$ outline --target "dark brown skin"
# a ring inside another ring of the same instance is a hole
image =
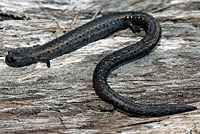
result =
[[[37,46],[33,47],[25,48],[14,49],[9,51],[5,59],[8,66],[15,67],[21,67],[29,65],[35,63],[39,62],[43,62],[47,63],[47,66],[50,67],[50,60],[59,56],[66,54],[86,45],[97,40],[107,37],[113,33],[124,29],[129,28],[134,32],[139,32],[138,28],[142,28],[146,34],[143,39],[136,43],[114,52],[109,55],[105,57],[100,61],[95,69],[93,77],[93,86],[96,93],[101,99],[113,105],[117,109],[132,116],[147,116],[149,117],[162,116],[185,112],[190,111],[198,109],[194,106],[178,104],[158,105],[145,105],[136,103],[125,98],[121,96],[111,89],[107,83],[107,78],[110,73],[119,66],[141,58],[147,55],[155,49],[161,37],[161,29],[159,23],[151,16],[145,13],[139,12],[123,12],[121,13],[116,13],[104,16],[100,18],[94,20],[64,35],[41,46]]]

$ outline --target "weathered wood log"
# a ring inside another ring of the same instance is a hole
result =
[[[99,1],[95,0],[59,1],[53,1],[49,2],[40,0],[36,1],[10,1],[4,0],[0,2],[0,110],[0,133],[107,133],[200,133],[200,114],[199,110],[200,104],[200,59],[200,0],[194,0],[188,1],[182,0],[162,0],[150,1],[128,0],[124,1],[118,0]],[[97,17],[103,14],[119,11],[140,11],[147,12],[154,16],[160,23],[162,28],[162,39],[159,47],[151,54],[137,61],[121,67],[112,73],[108,80],[111,87],[122,95],[141,103],[148,104],[179,103],[195,105],[199,108],[194,111],[170,116],[155,118],[140,118],[130,117],[116,111],[110,111],[112,107],[99,99],[94,92],[92,85],[92,77],[93,71],[96,65],[103,57],[112,52],[139,40],[143,37],[143,33],[135,35],[129,30],[116,33],[109,37],[90,44],[78,50],[55,59],[51,61],[51,68],[47,68],[46,64],[40,63],[21,68],[13,68],[9,67],[5,64],[4,59],[8,49],[22,47],[27,47],[37,45],[41,45],[59,36],[57,25],[54,20],[56,20],[64,32],[70,31],[71,24],[76,16],[79,16],[74,27],[77,27],[90,21],[96,13]]]

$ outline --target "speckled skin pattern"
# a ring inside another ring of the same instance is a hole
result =
[[[183,112],[190,111],[198,109],[194,106],[178,104],[158,105],[147,105],[136,103],[127,99],[128,98],[123,97],[110,88],[107,82],[107,78],[110,73],[115,69],[120,66],[132,61],[139,59],[145,56],[151,52],[155,49],[161,37],[161,29],[159,23],[152,16],[145,13],[139,12],[123,12],[119,13],[115,13],[101,17],[90,22],[72,31],[41,46],[37,46],[26,48],[11,49],[5,59],[7,65],[14,67],[21,67],[29,65],[35,63],[39,62],[43,62],[47,63],[47,66],[50,67],[50,60],[62,55],[73,51],[90,43],[95,41],[106,37],[118,31],[129,28],[135,33],[140,31],[139,28],[141,28],[145,31],[146,35],[141,40],[136,43],[121,49],[110,54],[102,59],[98,64],[95,69],[93,77],[93,86],[96,93],[101,99],[113,105],[117,109],[129,115],[138,116],[145,116],[152,117],[169,115]]]

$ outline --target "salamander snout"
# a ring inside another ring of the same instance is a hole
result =
[[[14,59],[16,58],[8,55],[5,57],[6,64],[7,63],[15,64],[14,63],[18,60]]]
[[[9,50],[11,51],[8,51],[8,55],[5,57],[5,61],[7,65],[14,67],[15,67],[15,66],[17,62],[17,58],[18,60],[17,55],[18,55],[16,51],[13,50]]]
[[[33,63],[31,59],[30,61],[30,58],[24,56],[24,54],[20,53],[21,52],[16,49],[14,49],[9,51],[8,50],[8,54],[5,58],[5,62],[8,66],[15,67],[21,67],[29,65]]]

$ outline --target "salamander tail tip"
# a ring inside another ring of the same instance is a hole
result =
[[[197,109],[197,107],[196,106],[188,105],[176,104],[173,111],[175,112],[173,113],[180,113],[192,111]]]
[[[185,111],[192,111],[197,109],[197,107],[195,106],[189,105],[185,105],[183,106],[185,109]]]

